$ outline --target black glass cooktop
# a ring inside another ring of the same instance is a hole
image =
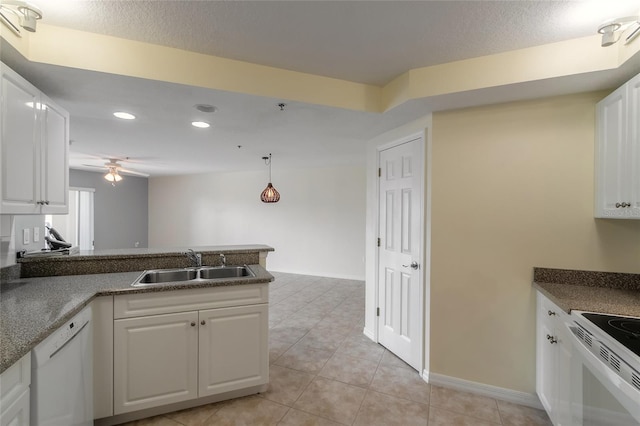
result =
[[[640,357],[640,318],[633,318],[591,313],[583,313],[582,315],[597,326],[606,333],[638,356]]]

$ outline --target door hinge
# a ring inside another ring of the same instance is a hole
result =
[[[380,247],[381,245],[381,239],[379,238],[377,238],[377,247]]]
[[[381,168],[379,168],[378,171],[378,177],[381,177]]]
[[[378,316],[379,318],[380,314],[380,309],[379,306],[376,310],[376,316]]]

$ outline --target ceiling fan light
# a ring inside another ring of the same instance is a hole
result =
[[[108,181],[112,183],[119,182],[124,178],[118,174],[117,170],[111,169],[110,169],[108,173],[104,175],[104,178]]]

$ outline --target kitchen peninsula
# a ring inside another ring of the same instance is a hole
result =
[[[75,255],[23,258],[13,268],[14,279],[4,279],[0,288],[0,374],[22,359],[39,343],[88,305],[93,309],[94,416],[99,424],[113,424],[125,420],[145,417],[154,413],[260,392],[268,381],[268,284],[274,277],[266,271],[266,256],[273,248],[263,245],[192,247],[207,267],[220,267],[223,258],[227,267],[246,266],[253,273],[248,276],[175,282],[131,287],[144,269],[191,268],[185,249],[137,249],[84,252]],[[157,380],[146,384],[145,379],[167,370],[183,370],[190,375],[179,383],[163,383],[166,389],[158,389]],[[153,348],[153,338],[164,348],[162,353],[140,352],[140,348]],[[189,388],[174,392],[174,386],[182,387],[186,382]],[[183,365],[162,365],[169,359]],[[141,338],[146,345],[130,344]],[[145,330],[154,330],[145,336]],[[139,370],[141,363],[146,371]]]

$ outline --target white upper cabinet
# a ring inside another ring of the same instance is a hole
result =
[[[640,133],[639,129],[640,113],[640,73],[597,104],[596,129],[596,179],[595,218],[640,219]]]
[[[0,130],[1,142],[0,165],[0,185],[1,197],[0,214],[68,214],[68,161],[69,115],[31,84],[4,64],[0,63],[1,75],[0,105],[1,109]]]
[[[59,214],[68,214],[68,196],[69,192],[68,177],[69,114],[53,102],[48,97],[41,95],[41,103],[44,107],[41,112],[42,137],[41,154],[41,169],[42,173],[40,197],[45,203],[42,208],[42,213]]]

